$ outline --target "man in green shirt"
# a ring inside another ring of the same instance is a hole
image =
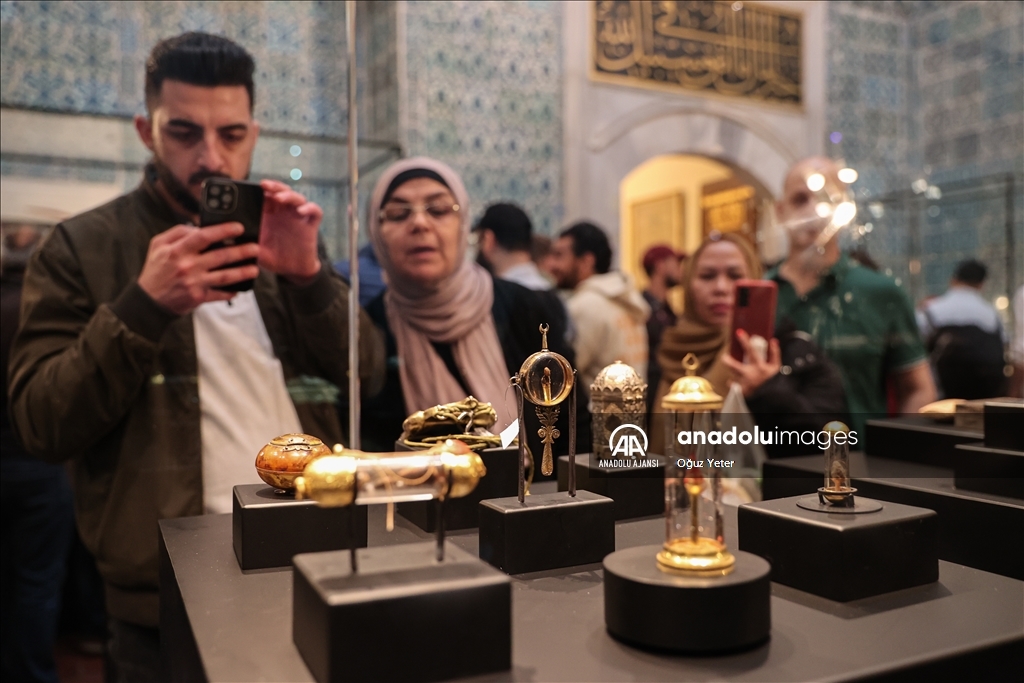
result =
[[[828,188],[845,190],[836,166],[830,159],[817,157],[798,162],[787,175],[782,199],[776,203],[776,212],[781,223],[795,227],[789,230],[789,254],[785,261],[766,275],[779,286],[777,320],[791,319],[798,329],[810,334],[841,371],[852,420],[851,429],[858,433],[862,448],[865,424],[868,419],[885,416],[887,412],[887,384],[892,380],[900,413],[915,413],[922,406],[934,400],[936,392],[916,323],[911,301],[892,279],[860,265],[840,252],[837,233],[823,245],[816,244],[828,219],[816,220],[822,180]]]

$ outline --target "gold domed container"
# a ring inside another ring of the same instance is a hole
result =
[[[613,432],[623,424],[634,425],[646,432],[646,391],[648,386],[634,369],[629,365],[617,360],[600,371],[591,386],[590,407],[592,418],[593,452],[600,459],[606,459],[611,457],[610,439]]]
[[[318,438],[307,434],[292,433],[276,437],[263,447],[256,456],[255,465],[258,474],[264,482],[283,493],[292,492],[295,488],[295,479],[300,476],[309,464],[320,457],[331,454],[331,449]]]
[[[727,550],[724,540],[724,524],[721,503],[721,471],[706,465],[714,456],[713,446],[707,444],[706,433],[718,428],[716,413],[723,407],[723,398],[716,393],[708,380],[696,374],[700,364],[691,352],[682,361],[687,374],[676,380],[660,405],[669,415],[666,443],[669,458],[666,466],[665,491],[666,541],[657,556],[657,566],[665,572],[707,576],[720,576],[732,572],[736,558]],[[707,500],[703,495],[710,483],[712,500]]]

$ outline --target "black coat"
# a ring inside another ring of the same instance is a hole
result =
[[[566,357],[570,363],[574,363],[574,352],[566,340],[567,318],[564,307],[554,292],[534,291],[506,280],[494,279],[494,298],[492,314],[509,376],[516,374],[527,357],[541,349],[540,325],[545,322],[551,327],[548,335],[549,349]],[[362,400],[362,448],[368,451],[392,451],[402,431],[402,423],[407,416],[399,371],[397,343],[387,321],[385,302],[383,293],[367,305],[367,313],[385,335],[387,374],[383,390],[372,398]],[[577,441],[579,453],[589,449],[590,437],[589,414],[586,408],[586,392],[577,393],[578,408]],[[528,439],[539,466],[540,442],[536,434],[539,425],[529,403],[524,406]],[[465,386],[454,360],[451,345],[434,343],[434,347],[456,380]],[[555,453],[566,453],[568,440],[567,405],[560,412],[558,427],[562,435],[555,447]],[[493,406],[500,416],[507,410],[514,417],[516,408],[515,395],[509,390],[504,405]]]
[[[838,368],[822,351],[808,334],[797,330],[791,325],[784,325],[777,331],[780,347],[782,368],[780,372],[760,386],[746,402],[759,428],[763,430],[794,430],[819,432],[829,421],[838,420],[849,425],[849,414],[841,375]],[[820,454],[822,450],[816,446],[772,443],[764,448],[770,458]]]

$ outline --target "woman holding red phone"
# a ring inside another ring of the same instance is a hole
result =
[[[709,380],[717,393],[725,397],[734,381],[739,385],[756,422],[764,428],[803,428],[818,430],[830,419],[841,419],[847,414],[845,396],[839,372],[808,336],[784,324],[778,331],[778,338],[768,339],[767,354],[758,353],[745,330],[737,330],[736,337],[742,352],[742,362],[730,356],[731,332],[736,303],[736,281],[761,278],[761,265],[750,243],[738,235],[722,234],[710,237],[699,247],[690,260],[685,279],[685,309],[676,326],[665,331],[658,354],[663,376],[657,390],[656,407],[674,381],[683,375],[682,360],[687,353],[694,353],[700,362],[699,374]],[[766,447],[770,457],[806,453],[776,446]],[[664,439],[663,430],[654,427],[652,437],[656,446]]]

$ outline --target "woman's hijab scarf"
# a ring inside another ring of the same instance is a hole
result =
[[[389,325],[396,339],[400,363],[399,368],[407,413],[464,399],[467,393],[448,370],[430,342],[451,344],[455,361],[473,396],[494,406],[499,415],[497,428],[505,427],[500,407],[510,378],[492,315],[494,293],[492,277],[480,266],[465,259],[469,230],[468,194],[460,177],[444,163],[425,157],[416,157],[399,161],[387,169],[377,182],[371,199],[369,221],[369,232],[376,255],[386,275],[388,287],[385,294],[385,303]],[[391,184],[399,174],[421,169],[431,172],[418,177],[440,175],[459,205],[458,265],[453,274],[434,287],[426,288],[397,274],[383,241],[379,216],[382,203]]]
[[[696,308],[692,296],[692,283],[696,276],[696,265],[705,248],[711,244],[721,241],[730,242],[737,246],[747,263],[748,277],[756,279],[761,277],[761,266],[754,251],[743,238],[731,234],[715,235],[705,241],[690,259],[684,281],[684,311],[675,326],[664,331],[658,352],[658,361],[662,369],[662,382],[658,389],[658,404],[673,382],[685,374],[681,362],[687,353],[694,353],[700,363],[697,374],[709,380],[716,392],[724,397],[728,391],[731,374],[727,366],[719,361],[721,355],[728,352],[729,329],[712,326],[694,316]]]

